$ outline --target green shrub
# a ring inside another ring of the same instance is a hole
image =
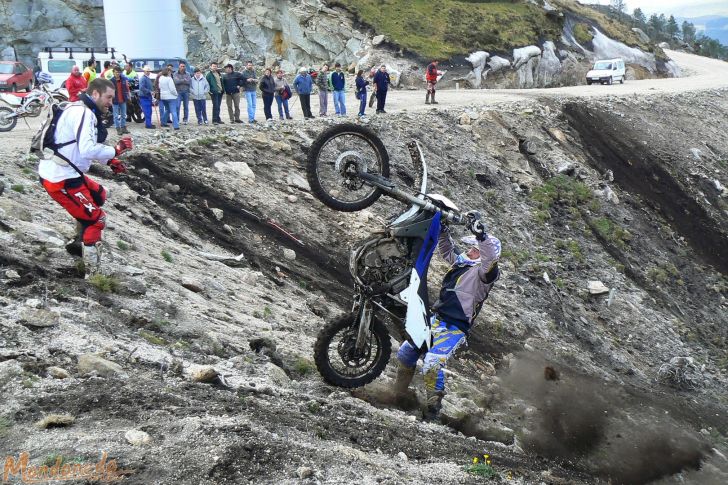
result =
[[[577,42],[583,46],[591,42],[594,36],[593,36],[588,25],[581,23],[579,23],[574,26],[573,32],[574,36]]]
[[[122,240],[118,240],[117,242],[117,246],[120,250],[125,251],[127,251],[130,247],[130,245],[126,242]]]
[[[608,241],[613,243],[622,249],[625,249],[632,238],[632,234],[627,230],[616,224],[606,217],[603,217],[592,220],[592,226],[600,236]]]
[[[25,193],[25,186],[21,184],[14,184],[12,185],[11,186],[11,190],[23,194]]]
[[[302,357],[299,357],[296,361],[294,365],[294,369],[300,376],[305,376],[314,372],[315,371],[315,367],[314,363],[310,360]]]
[[[174,261],[174,260],[171,254],[166,250],[162,250],[161,253],[161,255],[166,262],[171,263]]]
[[[108,276],[101,274],[97,274],[89,277],[88,281],[91,285],[95,287],[100,291],[106,293],[114,293],[118,291],[119,287],[119,280],[112,276]]]
[[[140,331],[140,336],[146,340],[150,343],[156,345],[166,345],[167,341],[164,339],[149,332],[144,331]]]

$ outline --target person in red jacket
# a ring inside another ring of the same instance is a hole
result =
[[[438,65],[438,61],[436,60],[428,65],[426,72],[427,91],[426,98],[426,104],[440,104],[435,101],[435,87],[438,80],[438,76],[443,73],[437,69]]]
[[[65,83],[69,96],[69,101],[74,102],[79,100],[79,94],[87,89],[87,80],[83,77],[79,67],[77,66],[73,66],[71,74]]]

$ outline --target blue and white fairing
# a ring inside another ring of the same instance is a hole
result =
[[[430,261],[436,248],[441,227],[441,213],[437,212],[432,219],[428,230],[411,273],[408,287],[400,293],[400,298],[407,303],[407,309],[405,325],[406,331],[415,347],[429,349],[431,345],[431,336],[429,308],[429,299],[427,289],[427,277]]]

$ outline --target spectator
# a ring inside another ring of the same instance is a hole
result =
[[[390,77],[385,65],[383,64],[374,76],[373,80],[377,101],[377,106],[376,113],[387,113],[384,109],[386,100],[387,93],[390,82]]]
[[[247,61],[246,68],[242,73],[242,84],[245,94],[248,118],[249,123],[255,123],[256,99],[256,95],[258,80],[252,61]]]
[[[196,117],[199,125],[203,124],[207,125],[208,123],[206,111],[206,99],[207,95],[210,91],[210,86],[206,79],[199,68],[195,68],[194,75],[191,79],[190,88],[190,92],[194,105]]]
[[[172,79],[173,79],[178,95],[178,102],[177,107],[178,119],[181,108],[183,108],[183,118],[182,123],[187,125],[189,114],[188,104],[190,95],[190,90],[191,76],[186,70],[186,66],[184,62],[180,62],[178,69],[173,75]]]
[[[84,69],[83,74],[84,79],[86,80],[87,84],[89,84],[97,77],[95,59],[91,58],[88,62],[88,66]]]
[[[296,92],[299,96],[304,117],[304,119],[311,119],[315,118],[312,114],[310,108],[310,96],[313,86],[313,81],[306,68],[302,67],[299,71],[299,73],[294,80],[293,85]]]
[[[152,122],[152,109],[153,101],[152,96],[154,89],[152,81],[150,76],[151,72],[151,68],[146,64],[143,68],[143,75],[139,77],[139,98],[141,107],[145,117],[145,128],[150,129],[156,129]]]
[[[367,86],[371,83],[367,80],[365,80],[363,76],[364,72],[363,70],[359,70],[356,77],[356,96],[359,101],[359,109],[358,116],[361,117],[365,116],[365,111],[367,100]]]
[[[340,63],[335,63],[335,72],[332,73],[330,77],[329,84],[333,92],[333,97],[336,116],[346,116],[345,95],[345,74],[342,72]]]
[[[171,114],[174,129],[179,131],[179,112],[177,104],[178,96],[174,82],[171,76],[171,71],[168,67],[159,72],[160,107],[161,127],[168,127],[168,118]]]
[[[127,62],[125,66],[123,71],[124,75],[127,79],[131,81],[131,80],[138,79],[138,74],[133,68],[133,67],[132,63],[128,62]]]
[[[275,81],[272,75],[272,72],[270,68],[266,68],[263,76],[259,84],[262,94],[264,106],[264,111],[266,122],[272,121],[273,118],[271,110],[275,92]]]
[[[284,110],[286,119],[292,119],[289,112],[288,100],[291,95],[290,87],[284,77],[284,73],[280,68],[277,72],[275,80],[275,98],[277,103],[280,119],[284,119]]]
[[[226,97],[226,103],[229,115],[230,123],[243,123],[240,119],[240,110],[239,106],[240,100],[239,87],[241,83],[241,74],[233,70],[232,64],[227,64],[225,67],[226,74],[222,77],[222,84]]]
[[[100,75],[100,77],[107,79],[114,76],[113,75],[113,71],[111,67],[111,62],[106,60],[103,64],[103,69]],[[111,76],[107,77],[107,73],[111,73]]]
[[[117,60],[112,59],[110,62],[110,66],[108,70],[107,69],[104,75],[102,76],[109,80],[110,80],[114,77],[113,70],[118,67],[121,69]]]
[[[318,74],[316,78],[316,84],[319,90],[319,105],[320,107],[319,112],[321,117],[327,116],[328,95],[329,85],[329,64],[324,64]]]
[[[435,87],[438,81],[438,77],[443,73],[437,69],[438,65],[438,61],[436,60],[429,64],[426,70],[426,79],[427,85],[426,104],[439,104],[435,99]]]
[[[220,110],[223,93],[223,89],[221,77],[218,68],[218,64],[214,62],[210,64],[210,71],[206,74],[206,79],[210,87],[210,95],[212,103],[212,124],[223,124],[220,117]]]
[[[66,81],[66,88],[69,94],[69,101],[74,102],[79,100],[79,93],[85,91],[88,84],[77,65],[72,66],[71,74]]]
[[[113,77],[111,80],[114,86],[115,91],[112,105],[113,109],[114,124],[119,135],[130,133],[126,128],[126,104],[130,97],[129,87],[127,78],[121,74],[121,70],[118,66],[112,69]]]

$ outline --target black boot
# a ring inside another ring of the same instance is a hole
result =
[[[435,99],[435,92],[433,91],[431,95],[431,104],[439,104]]]
[[[427,390],[427,406],[425,411],[423,415],[423,420],[428,421],[435,421],[439,419],[441,409],[442,405],[442,400],[444,396],[444,391],[431,391]]]
[[[426,100],[425,104],[431,104],[430,101],[430,92],[427,92],[426,96]]]

